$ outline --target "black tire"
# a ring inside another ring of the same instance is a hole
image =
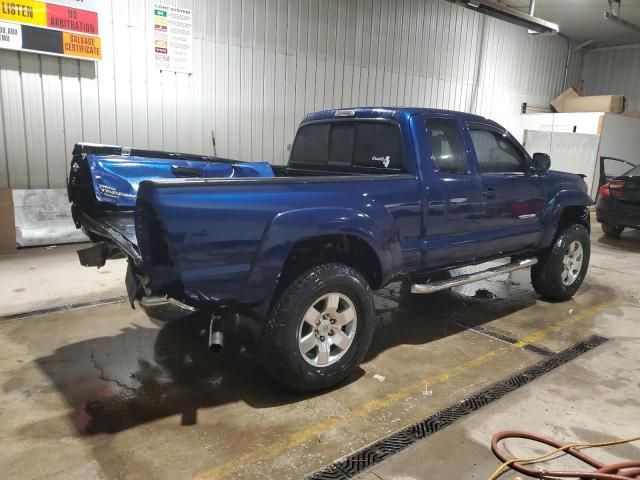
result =
[[[624,227],[616,226],[605,223],[601,223],[602,231],[603,229],[604,234],[611,237],[618,238],[620,237],[624,229]]]
[[[269,314],[261,341],[260,352],[263,363],[272,376],[289,389],[299,392],[307,392],[328,388],[344,380],[355,370],[362,360],[371,342],[375,328],[373,294],[365,278],[353,268],[337,263],[329,263],[312,268],[301,275],[286,288],[275,302]],[[356,313],[356,322],[353,337],[349,346],[333,364],[322,366],[314,366],[304,359],[298,341],[300,329],[312,327],[301,326],[305,314],[324,295],[335,292],[346,297],[351,301]]]
[[[531,268],[531,279],[535,291],[545,298],[551,300],[563,301],[571,298],[577,291],[585,278],[590,258],[590,238],[587,230],[583,225],[573,224],[562,228],[558,233],[552,246],[546,251],[539,255],[539,262]],[[576,278],[568,285],[563,282],[564,265],[563,260],[569,248],[575,240],[581,245],[583,257],[582,264]]]

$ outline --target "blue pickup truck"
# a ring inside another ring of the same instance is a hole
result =
[[[202,313],[210,318],[209,347],[214,350],[222,347],[223,333],[232,330],[250,332],[270,373],[287,387],[301,392],[326,388],[346,378],[363,359],[375,331],[373,291],[398,278],[409,278],[413,294],[425,294],[531,266],[532,287],[545,299],[566,300],[576,293],[586,274],[590,253],[590,200],[584,180],[578,175],[550,171],[550,158],[544,154],[529,155],[501,125],[482,117],[458,112],[417,108],[357,108],[308,113],[297,131],[287,166],[99,145],[77,144],[73,156],[68,188],[75,225],[85,230],[95,244],[79,252],[80,262],[87,266],[102,266],[108,258],[128,257],[129,266],[125,283],[133,306],[138,304],[151,317],[165,321]],[[504,258],[510,261],[476,273],[445,278],[448,270]]]

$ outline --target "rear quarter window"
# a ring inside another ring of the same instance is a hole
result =
[[[398,126],[386,123],[364,122],[358,124],[357,127],[353,160],[353,166],[360,167],[382,169],[399,169],[403,168],[402,141]]]

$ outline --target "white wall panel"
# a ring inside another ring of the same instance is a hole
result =
[[[626,96],[627,102],[626,111],[640,111],[640,46],[629,47],[611,48],[594,50],[585,52],[582,64],[582,78],[584,82],[585,93],[592,95],[622,94]]]
[[[61,186],[66,182],[68,163],[66,154],[64,122],[64,113],[62,91],[60,62],[60,58],[49,56],[41,56],[41,75],[44,112],[44,122],[48,178],[48,186]],[[92,97],[82,104],[89,113],[91,106],[96,105],[96,99]],[[83,122],[93,122],[93,126],[99,131],[95,115],[92,119],[84,117]],[[82,92],[92,93],[86,85]],[[93,71],[93,78],[95,78],[95,66],[90,63]],[[96,89],[95,81],[90,81],[89,83]]]
[[[30,137],[26,143],[26,153],[27,157],[30,188],[46,188],[48,184],[46,149],[46,141],[44,125],[44,114],[41,77],[40,58],[36,55],[26,55],[21,58],[21,68],[22,96],[24,115],[24,130],[31,133]]]
[[[16,188],[63,187],[73,143],[80,141],[125,144],[138,147],[212,154],[211,131],[215,132],[217,155],[284,164],[297,125],[306,112],[327,108],[363,105],[440,107],[474,112],[493,118],[520,136],[520,103],[545,104],[561,91],[567,42],[557,37],[529,36],[525,30],[440,0],[164,0],[168,4],[193,9],[194,30],[194,70],[191,75],[157,71],[151,54],[153,39],[151,19],[152,0],[106,0],[100,3],[100,26],[104,60],[95,63],[0,50],[0,185]],[[599,58],[593,58],[599,74],[586,87],[596,90],[616,68],[605,68]],[[617,80],[634,88],[624,92],[632,100],[639,90],[638,77],[630,72]],[[632,67],[640,62],[640,54],[620,53]],[[580,62],[572,62],[569,81],[578,76]]]
[[[29,179],[28,162],[25,135],[26,131],[25,127],[22,92],[22,86],[20,80],[21,69],[20,62],[20,56],[18,52],[0,50],[0,101],[2,108],[4,133],[3,140],[5,153],[8,182],[3,179],[0,183],[4,184],[8,183],[10,186],[19,185],[23,188],[29,188]]]

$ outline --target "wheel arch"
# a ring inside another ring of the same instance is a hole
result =
[[[361,272],[373,289],[387,281],[393,274],[394,268],[401,264],[401,250],[399,238],[394,224],[389,224],[386,218],[378,219],[352,209],[343,208],[293,210],[276,216],[265,229],[260,247],[254,259],[241,302],[253,306],[252,311],[263,319],[277,294],[297,275],[319,264],[334,262],[343,263]]]
[[[577,195],[573,192],[566,191],[558,194],[550,204],[546,214],[547,220],[541,244],[542,249],[550,246],[560,229],[572,224],[582,224],[590,233],[590,212],[589,207],[592,203],[590,197],[585,194]]]
[[[383,277],[382,266],[377,253],[367,240],[355,233],[333,233],[301,239],[295,242],[283,264],[280,276],[278,277],[275,295],[292,280],[307,270],[325,263],[342,263],[360,272],[366,279],[372,289],[377,289],[382,285]]]

